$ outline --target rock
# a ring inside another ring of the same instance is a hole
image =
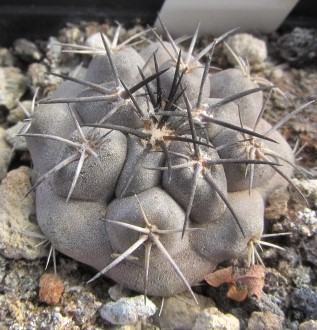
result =
[[[49,305],[55,305],[59,303],[62,294],[64,290],[63,282],[61,281],[60,277],[55,274],[50,273],[46,273],[41,276],[39,286],[40,287],[39,294],[39,300]]]
[[[298,191],[291,185],[288,186],[288,191],[285,195],[285,198],[279,195],[279,191],[274,192],[268,199],[269,205],[266,210],[266,218],[270,220],[283,220],[273,225],[273,232],[292,232],[291,239],[294,243],[299,239],[309,239],[314,237],[317,232],[317,213],[315,209],[317,204],[316,202],[317,190],[317,179],[305,180],[292,179],[292,181],[298,188],[305,197],[306,201],[300,196]],[[287,203],[290,207],[290,210],[286,210]]]
[[[311,262],[313,265],[317,266],[317,237],[315,234],[314,237],[311,239],[305,244],[304,245],[304,249],[306,253],[306,255],[307,261]],[[316,216],[315,218],[317,219]]]
[[[280,307],[279,307],[277,303],[280,303],[279,299],[273,296],[268,294],[262,293],[262,295],[261,299],[258,299],[254,297],[249,297],[249,302],[251,303],[253,310],[258,310],[262,312],[270,312],[279,316],[284,317],[284,314]]]
[[[104,46],[101,38],[100,33],[93,33],[93,34],[89,36],[85,42],[85,45],[89,47],[95,48],[99,48],[104,49]],[[103,35],[107,40],[108,38],[104,33]]]
[[[295,234],[299,234],[303,237],[306,238],[310,238],[314,236],[317,232],[317,215],[316,211],[306,207],[302,208],[302,204],[296,204],[296,208],[299,208],[297,212],[296,213],[296,221],[294,222],[296,231]]]
[[[251,67],[258,69],[262,68],[264,62],[267,57],[267,50],[266,43],[262,40],[257,38],[250,34],[244,33],[240,33],[230,37],[227,39],[227,43],[236,54],[244,59],[247,59]],[[230,51],[226,48],[224,48],[227,57],[229,62],[234,65],[237,65],[237,62],[232,55]]]
[[[125,288],[124,288],[119,284],[115,284],[115,285],[109,288],[108,292],[111,299],[115,301],[119,300],[121,298],[129,296],[131,293],[131,291]]]
[[[282,329],[284,318],[281,316],[276,315],[270,312],[253,312],[250,317],[248,321],[248,325],[247,330],[264,330],[268,329],[273,330],[278,330]]]
[[[317,321],[313,320],[308,321],[304,322],[299,325],[299,330],[317,330]]]
[[[291,32],[286,34],[285,34],[278,39],[277,44],[277,51],[280,57],[295,66],[299,67],[304,64],[312,62],[316,59],[317,55],[317,33],[313,30],[297,27]]]
[[[0,183],[6,174],[10,163],[12,152],[12,150],[8,143],[5,141],[4,136],[5,131],[1,126],[0,129]]]
[[[25,92],[27,88],[27,79],[21,72],[19,68],[13,67],[3,67],[5,68],[0,67],[0,108],[10,109],[15,107],[16,103]]]
[[[286,269],[286,267],[294,269],[295,268],[301,263],[301,257],[299,252],[297,248],[291,247],[283,246],[284,250],[280,250],[278,255],[282,257],[280,261],[281,262],[286,262],[285,267]],[[283,272],[284,274],[285,272],[285,268]]]
[[[22,122],[18,122],[13,126],[5,130],[4,137],[7,142],[15,149],[13,150],[22,151],[27,151],[28,149],[25,137],[21,136],[17,136],[17,135],[21,130],[24,126],[26,124]]]
[[[85,290],[84,287],[79,287],[79,291],[68,291],[68,299],[67,304],[64,305],[63,312],[68,315],[70,315],[75,322],[79,325],[86,329],[83,325],[86,323],[94,322],[98,316],[98,311],[102,304],[96,297],[94,294]],[[63,303],[66,298],[66,291],[63,296]]]
[[[280,310],[279,306],[285,307],[290,305],[290,294],[288,286],[290,281],[285,277],[285,273],[281,271],[281,273],[274,268],[269,268],[269,266],[266,270],[265,283],[264,290],[267,294],[264,299],[264,302],[259,301],[255,303],[258,306],[250,310],[255,311],[268,312],[279,316],[284,317],[284,313]],[[283,258],[279,264],[280,267],[282,262],[287,265],[289,270],[290,264],[286,262]],[[281,258],[280,256],[276,256],[270,259],[275,259],[280,260]]]
[[[36,260],[27,260],[23,259],[15,260],[10,260],[6,258],[6,273],[4,278],[2,282],[2,291],[6,298],[13,297],[18,298],[25,301],[38,301],[38,293],[39,275],[43,268],[43,262],[38,259]],[[3,307],[0,302],[0,310]],[[2,320],[1,314],[0,316],[0,320]]]
[[[152,301],[146,298],[146,303],[145,305],[144,296],[142,295],[130,298],[121,298],[116,302],[112,302],[104,304],[100,310],[100,314],[103,319],[113,324],[122,325],[133,324],[140,320],[145,320],[155,314],[157,308]]]
[[[294,270],[294,274],[293,281],[295,284],[295,285],[299,287],[303,285],[310,285],[311,281],[311,268],[307,266],[297,265],[297,266]]]
[[[56,66],[60,63],[62,54],[62,47],[59,43],[58,39],[54,38],[55,37],[50,37],[48,41],[47,48],[46,56],[49,60],[51,64],[51,66],[55,67]]]
[[[267,199],[268,204],[265,209],[265,218],[269,220],[278,220],[282,217],[284,217],[288,212],[288,202],[290,197],[289,193],[285,187],[278,189],[274,191],[268,196],[268,201]]]
[[[29,65],[27,72],[27,76],[29,77],[31,85],[35,86],[39,86],[39,87],[43,86],[44,83],[46,79],[46,73],[48,72],[48,68],[43,64],[37,63],[33,63]]]
[[[141,322],[138,322],[132,325],[123,325],[119,326],[111,327],[112,330],[159,330],[161,329],[155,326],[156,325],[149,324],[145,324]]]
[[[291,297],[291,302],[293,306],[293,308],[303,312],[307,319],[317,319],[317,291],[316,289],[312,289],[309,287],[304,287],[303,285],[303,287],[295,289],[292,294]]]
[[[313,210],[308,208],[304,208],[303,210],[298,211],[297,215],[300,221],[302,221],[307,225],[313,228],[314,228],[314,226],[312,226],[317,224],[317,222],[316,211]]]
[[[301,265],[303,259],[298,250],[298,249],[286,247],[284,251],[279,251],[278,271],[282,273],[286,278],[284,278],[285,282],[272,284],[274,283],[266,283],[272,287],[278,287],[279,289],[283,287],[287,287],[287,282],[286,277],[287,278],[292,280],[297,287],[300,287],[304,285],[309,285],[311,282],[311,278],[312,272],[310,267]],[[290,293],[287,293],[288,298]]]
[[[39,232],[38,226],[33,223],[31,219],[35,217],[35,212],[34,197],[32,193],[23,199],[31,187],[30,176],[31,169],[23,166],[20,168],[10,171],[3,180],[0,186],[0,253],[9,258],[20,258],[33,259],[45,256],[47,254],[44,246],[43,245],[36,247],[40,240],[23,233],[24,229],[30,232]]]
[[[25,61],[30,63],[35,61],[39,61],[42,59],[43,55],[35,44],[27,39],[21,38],[22,39],[17,39],[13,44],[14,53],[20,58]]]
[[[311,208],[316,208],[317,206],[317,179],[313,179],[301,180],[294,178],[293,180],[292,178],[292,183],[296,185],[301,192],[302,192],[309,204],[310,209]],[[294,188],[290,187],[291,189],[291,195],[292,199],[296,200],[299,198],[297,193]]]
[[[15,66],[17,61],[17,60],[12,54],[9,49],[5,48],[0,48],[0,67]]]
[[[230,314],[224,314],[220,312],[216,307],[212,307],[206,309],[198,316],[194,325],[193,330],[210,330],[214,329],[221,330],[221,329],[226,330],[240,330],[240,323],[238,319],[234,316]]]
[[[270,78],[272,82],[277,82],[281,80],[282,78],[283,80],[284,74],[284,70],[280,67],[274,67],[270,73]]]
[[[20,121],[21,121],[26,118],[26,116],[19,105],[10,110],[9,114],[7,117],[7,121],[11,124],[15,124]],[[28,101],[22,101],[21,103],[24,108],[30,112],[31,111],[32,101],[26,100]]]
[[[27,71],[27,75],[30,81],[30,85],[41,88],[41,92],[46,96],[54,92],[57,88],[60,83],[61,85],[62,79],[60,78],[52,75],[46,74],[51,70],[44,65],[45,64],[37,63],[33,63],[31,64],[30,64]],[[58,70],[54,70],[55,73],[62,73]]]
[[[192,329],[195,323],[197,317],[205,308],[214,307],[215,305],[214,301],[210,298],[197,294],[195,295],[197,299],[199,304],[196,305],[191,296],[186,292],[176,296],[172,296],[164,299],[164,303],[162,311],[159,317],[157,314],[155,317],[155,322],[163,329]],[[159,309],[160,307],[158,304],[157,306]]]
[[[83,44],[83,41],[84,35],[79,27],[75,25],[71,24],[68,25],[60,31],[60,35],[59,40],[64,43],[75,44]]]

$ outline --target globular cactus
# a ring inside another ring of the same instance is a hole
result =
[[[105,49],[99,49],[86,70],[82,68],[75,76],[68,77],[51,99],[42,100],[32,115],[31,125],[22,135],[26,136],[34,166],[36,196],[37,220],[43,232],[55,249],[100,271],[92,280],[104,274],[126,287],[152,295],[168,296],[187,289],[192,293],[190,286],[200,281],[222,261],[246,255],[251,241],[260,239],[263,229],[265,199],[269,192],[278,186],[286,184],[293,171],[294,158],[291,148],[277,131],[278,125],[271,127],[263,118],[263,87],[259,87],[238,69],[230,69],[210,74],[209,68],[214,49],[227,35],[220,37],[195,57],[193,51],[198,32],[197,28],[187,53],[168,35],[170,41],[162,41],[157,35],[157,41],[138,52],[126,43],[120,48],[102,36]],[[199,62],[206,53],[210,53],[206,65]]]

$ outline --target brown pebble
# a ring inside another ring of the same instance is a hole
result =
[[[63,283],[59,277],[55,274],[46,273],[41,276],[39,286],[40,286],[39,295],[39,299],[40,301],[50,305],[54,305],[58,304],[64,289]]]

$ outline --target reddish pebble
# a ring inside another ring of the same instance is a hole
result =
[[[64,289],[63,283],[59,277],[57,275],[47,273],[49,274],[44,274],[41,276],[39,286],[40,286],[39,295],[39,299],[40,301],[50,305],[54,305],[58,304]]]

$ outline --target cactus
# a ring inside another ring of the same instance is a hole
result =
[[[40,101],[22,134],[26,137],[34,165],[37,217],[40,227],[55,249],[98,270],[92,281],[104,274],[126,287],[152,295],[167,296],[188,289],[194,297],[191,286],[200,281],[222,261],[250,254],[250,242],[259,242],[263,231],[265,199],[270,191],[289,182],[295,166],[292,150],[277,130],[280,125],[271,126],[262,117],[265,106],[262,90],[273,91],[271,86],[260,87],[238,69],[229,69],[209,74],[211,58],[215,48],[228,34],[216,39],[195,57],[193,51],[198,33],[197,28],[187,52],[167,33],[169,41],[164,41],[155,33],[157,40],[138,52],[128,43],[117,46],[118,33],[112,43],[102,34],[104,49],[90,50],[95,53],[87,69],[83,68],[74,76],[62,77],[66,80],[51,98]],[[205,64],[201,63],[201,57],[210,54]],[[84,47],[78,50],[90,51]]]

